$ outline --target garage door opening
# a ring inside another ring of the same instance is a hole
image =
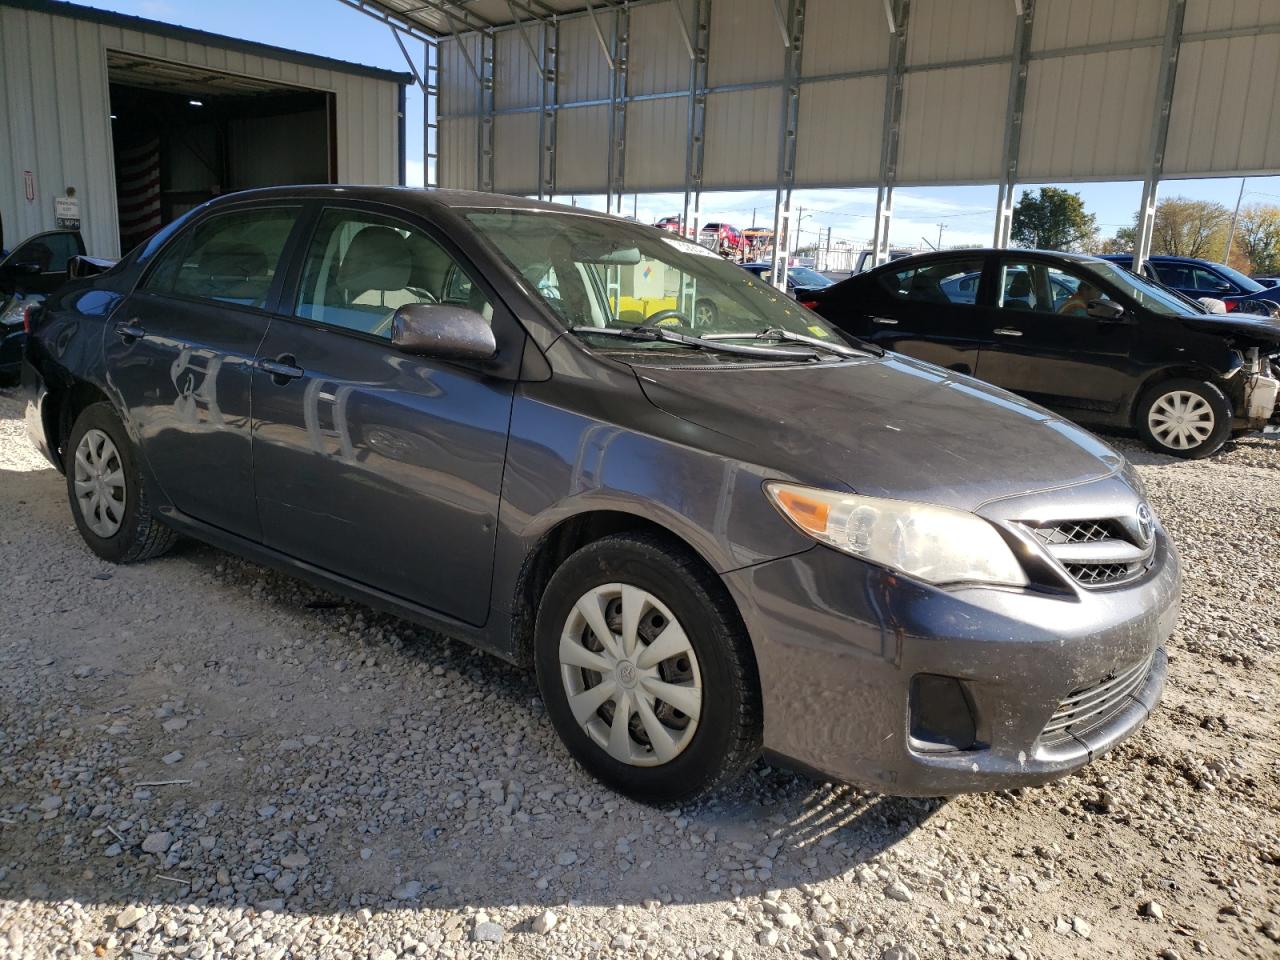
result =
[[[333,94],[115,51],[107,51],[121,251],[127,251],[188,210],[220,194],[248,188],[297,183],[334,183],[336,167]]]

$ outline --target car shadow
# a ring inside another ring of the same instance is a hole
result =
[[[184,541],[168,555],[138,566],[111,566],[90,554],[70,521],[62,479],[52,468],[0,471],[0,555],[22,570],[0,588],[7,625],[0,643],[0,768],[14,772],[0,781],[0,897],[9,900],[73,901],[110,907],[138,903],[239,907],[307,917],[420,907],[443,908],[710,902],[839,877],[882,853],[930,819],[942,801],[902,800],[811,780],[759,762],[738,781],[697,804],[662,810],[632,802],[586,777],[559,744],[528,672],[418,627],[200,543]]]

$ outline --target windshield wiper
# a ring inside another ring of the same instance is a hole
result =
[[[855,357],[861,351],[880,357],[886,355],[882,347],[866,341],[858,340],[859,348],[855,348],[796,333],[782,328],[775,327],[766,329],[755,334],[709,334],[703,339],[712,340],[746,339],[761,340],[773,339],[803,344],[842,357]]]
[[[710,351],[766,359],[794,360],[798,358],[817,359],[818,353],[778,348],[773,348],[718,342],[718,338],[691,336],[660,327],[641,325],[627,328],[578,326],[570,328],[576,334],[591,334],[609,336],[640,342],[667,342]],[[749,334],[745,339],[753,338]]]

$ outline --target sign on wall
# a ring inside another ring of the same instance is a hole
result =
[[[23,170],[23,176],[25,197],[28,203],[33,203],[35,198],[35,181],[33,172],[30,170]]]
[[[60,196],[54,198],[56,227],[60,229],[80,229],[80,202],[78,197],[72,196]]]

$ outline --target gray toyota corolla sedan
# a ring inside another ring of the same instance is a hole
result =
[[[571,754],[604,783],[649,802],[681,801],[725,783],[764,751],[824,775],[894,794],[936,795],[1040,783],[1076,769],[1136,730],[1159,699],[1180,589],[1177,555],[1124,459],[1090,434],[1027,402],[963,376],[852,341],[781,293],[691,241],[608,216],[503,196],[383,188],[278,188],[224,197],[194,210],[106,272],[74,281],[33,313],[24,372],[31,437],[64,473],[75,524],[94,553],[122,563],[158,555],[181,532],[294,573],[533,667],[551,720]]]

